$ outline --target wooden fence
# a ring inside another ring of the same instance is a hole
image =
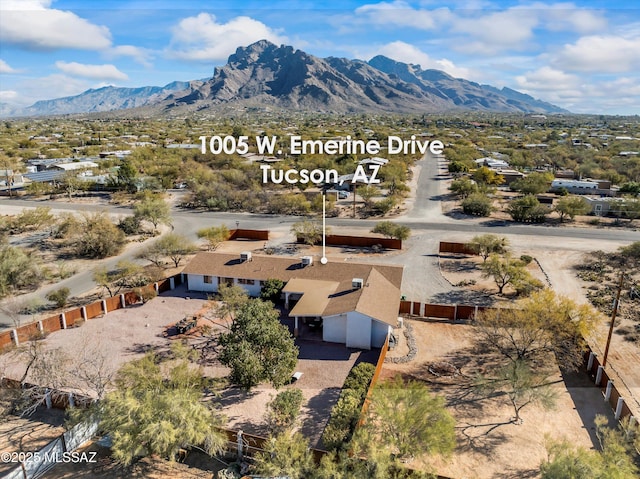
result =
[[[368,388],[360,415],[360,425],[363,422],[370,403],[373,392],[381,373],[389,346],[390,335],[388,334],[383,345],[377,362],[376,367]]]
[[[489,307],[481,306],[462,305],[454,304],[448,305],[424,303],[404,300],[400,302],[399,313],[402,314],[426,318],[437,318],[460,321],[472,319],[480,312],[490,309]]]
[[[478,254],[466,243],[448,242],[439,242],[439,253],[450,253],[463,254],[474,255]]]
[[[340,235],[326,235],[325,240],[325,244],[328,246],[343,246],[366,247],[372,247],[378,245],[387,249],[402,249],[402,241],[397,239],[387,238]],[[297,236],[297,243],[301,244],[305,243],[304,238]]]
[[[596,387],[599,387],[606,400],[614,412],[616,419],[631,418],[633,414],[627,403],[622,396],[607,372],[602,366],[596,354],[588,347],[584,355],[584,364],[589,376],[594,383]]]
[[[253,240],[261,240],[265,241],[269,239],[269,231],[267,230],[238,229],[235,229],[230,231],[229,241],[230,240],[246,239]]]

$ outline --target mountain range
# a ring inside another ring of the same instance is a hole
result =
[[[335,57],[319,58],[289,46],[278,46],[264,39],[245,47],[239,47],[229,58],[225,66],[215,68],[214,74],[210,79],[187,82],[176,81],[162,87],[120,88],[112,86],[89,90],[76,96],[40,101],[22,110],[12,112],[0,107],[0,115],[28,116],[102,112],[135,108],[146,115],[181,114],[197,111],[213,111],[227,106],[263,108],[329,113],[368,112],[417,113],[469,111],[536,113],[569,113],[564,109],[508,88],[501,89],[453,77],[443,71],[431,69],[423,70],[417,65],[399,62],[383,56],[376,56],[368,62]]]

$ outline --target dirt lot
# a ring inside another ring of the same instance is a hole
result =
[[[483,278],[481,267],[484,260],[479,256],[473,256],[458,254],[440,254],[440,271],[447,281],[454,286],[461,287],[465,292],[461,297],[459,303],[470,304],[495,305],[507,301],[515,292],[509,284],[505,287],[503,296],[498,295],[498,288],[492,278]],[[529,273],[544,285],[548,286],[547,278],[537,262],[533,261],[525,267]],[[514,258],[531,253],[524,250],[514,249],[512,253]],[[474,284],[466,285],[469,281]]]
[[[592,254],[588,244],[573,242],[569,240],[564,242],[561,249],[553,251],[538,246],[529,248],[515,246],[511,248],[514,258],[526,254],[536,258],[540,263],[532,262],[528,267],[530,273],[545,283],[550,285],[556,293],[566,296],[579,303],[589,303],[586,293],[593,284],[579,279],[575,266],[583,263]],[[442,274],[451,284],[455,285],[464,280],[475,280],[475,285],[460,287],[456,295],[461,299],[460,303],[473,304],[496,305],[510,302],[508,298],[497,295],[497,287],[491,279],[483,278],[479,267],[483,261],[480,257],[463,255],[448,255],[440,257],[440,269]],[[613,334],[607,366],[616,382],[616,386],[626,400],[634,415],[640,417],[640,343],[626,340],[621,334]],[[602,315],[595,332],[588,340],[593,350],[602,358],[604,352],[609,324],[607,315]],[[617,321],[617,328],[634,328],[636,323],[621,316]],[[591,247],[613,251],[618,248],[618,244],[597,244]],[[615,285],[611,285],[611,293],[615,293]],[[505,293],[510,293],[509,289],[505,287]],[[623,305],[629,301],[623,298]]]
[[[572,443],[589,448],[594,447],[597,441],[594,435],[593,420],[596,414],[603,414],[612,419],[612,413],[605,403],[598,389],[591,384],[585,374],[561,375],[559,371],[552,379],[557,398],[555,410],[544,410],[537,406],[528,406],[522,410],[523,424],[510,423],[513,412],[505,397],[485,398],[470,394],[469,381],[477,372],[471,348],[474,333],[473,326],[443,322],[427,322],[407,320],[413,327],[418,349],[416,358],[408,364],[384,364],[382,379],[399,374],[426,381],[435,393],[444,395],[447,400],[447,407],[455,417],[458,445],[454,454],[449,458],[418,457],[414,466],[432,468],[440,474],[458,479],[511,478],[536,477],[539,464],[545,457],[545,434],[555,438],[568,438]],[[428,366],[443,362],[454,364],[461,373],[453,377],[436,376],[428,370]],[[405,354],[401,344],[390,356]]]

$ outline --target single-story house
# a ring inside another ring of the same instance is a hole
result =
[[[550,191],[557,191],[565,188],[569,193],[576,194],[595,194],[598,189],[598,183],[594,181],[584,180],[554,179],[551,184]]]
[[[311,321],[321,326],[324,341],[344,344],[348,347],[363,349],[383,346],[388,333],[397,325],[403,270],[402,266],[330,261],[325,264],[316,261],[310,256],[299,258],[255,255],[251,253],[229,254],[210,252],[202,252],[197,254],[183,270],[188,290],[215,293],[220,284],[238,285],[244,288],[250,296],[259,296],[262,284],[267,279],[278,279],[286,283],[283,292],[288,317],[294,318],[294,335],[298,334],[300,320]]]
[[[582,180],[562,179],[556,178],[552,181],[549,192],[557,192],[563,189],[572,194],[583,194],[607,196],[611,196],[615,194],[611,188],[611,182],[606,180],[592,180],[590,179]]]
[[[473,161],[479,166],[486,166],[492,169],[502,168],[506,169],[510,166],[507,161],[491,157],[482,157]]]
[[[504,178],[504,184],[508,186],[515,181],[525,178],[526,176],[525,174],[519,171],[511,169],[503,169],[499,168],[493,170],[495,171]]]
[[[613,214],[620,211],[620,208],[624,200],[623,198],[601,197],[591,197],[585,196],[584,198],[585,202],[589,205],[590,209],[589,213],[598,216],[606,216],[609,214]]]
[[[76,162],[62,163],[54,164],[49,168],[55,169],[59,169],[65,171],[65,172],[86,169],[96,168],[100,165],[92,161],[74,161]]]
[[[10,169],[0,169],[0,187],[15,187],[17,188],[23,186],[24,181],[24,177],[22,173],[17,173]]]
[[[358,162],[359,165],[364,165],[373,164],[383,166],[387,164],[388,164],[389,160],[384,158],[378,157],[370,157],[372,158],[367,158],[363,159]]]
[[[63,170],[47,170],[43,171],[39,171],[34,173],[28,173],[23,176],[32,182],[39,183],[54,183],[57,181],[61,181],[65,176],[66,172]]]

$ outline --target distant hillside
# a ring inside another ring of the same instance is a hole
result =
[[[135,88],[128,88],[108,86],[97,89],[90,89],[78,95],[49,100],[39,101],[30,106],[18,111],[14,111],[13,115],[33,116],[54,115],[78,113],[103,112],[115,110],[134,108],[158,102],[174,92],[190,88],[191,82],[175,81],[162,87],[150,86]]]

